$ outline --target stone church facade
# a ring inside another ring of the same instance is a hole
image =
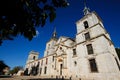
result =
[[[59,77],[70,78],[73,80],[120,80],[120,62],[116,53],[114,46],[108,33],[105,29],[101,19],[97,14],[96,12],[90,12],[88,8],[85,6],[84,10],[84,14],[83,18],[82,18],[76,22],[77,32],[75,37],[77,38],[73,39],[70,39],[72,38],[62,36],[59,38],[56,37],[56,31],[53,32],[52,37],[46,44],[46,48],[44,53],[44,57],[39,59],[38,58],[39,53],[34,51],[31,51],[29,54],[27,62],[25,68],[27,73],[25,74],[31,75],[42,76],[50,78],[51,77]]]

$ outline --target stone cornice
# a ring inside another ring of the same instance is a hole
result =
[[[75,46],[76,46],[83,43],[91,41],[102,36],[106,38],[110,43],[111,44],[113,44],[111,40],[104,34],[101,34],[97,36],[90,39],[91,40],[83,41],[81,42],[76,44]]]
[[[107,33],[107,32],[104,27],[103,28],[100,22],[97,23],[93,25],[94,26],[89,27],[86,29],[76,34],[76,36],[82,33],[82,32],[86,32],[85,31],[97,26],[98,25],[100,25],[101,29],[102,27],[106,33]]]

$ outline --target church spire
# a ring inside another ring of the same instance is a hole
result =
[[[54,31],[52,35],[52,38],[57,38],[56,27],[54,27]]]
[[[83,9],[84,15],[86,15],[90,13],[90,9],[86,6],[86,0],[84,0],[84,11]]]

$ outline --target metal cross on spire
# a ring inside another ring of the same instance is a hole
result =
[[[84,0],[84,11],[83,9],[84,15],[86,15],[90,13],[90,9],[86,6],[86,0]]]

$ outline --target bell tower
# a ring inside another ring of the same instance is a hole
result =
[[[34,51],[30,51],[27,62],[25,63],[29,63],[38,59],[39,55],[39,53]]]
[[[79,64],[81,64],[81,66],[79,67],[81,71],[80,70],[80,75],[81,77],[84,76],[83,79],[85,76],[86,75],[89,79],[91,78],[97,80],[109,80],[111,79],[118,80],[120,77],[117,75],[120,74],[120,62],[116,53],[114,46],[108,33],[104,27],[102,20],[99,16],[95,11],[92,12],[91,13],[89,8],[87,8],[86,3],[85,1],[85,6],[83,11],[84,15],[83,18],[82,18],[76,22],[77,29],[76,40],[76,49],[77,55],[79,58]],[[103,78],[101,79],[98,77],[102,76]],[[104,76],[105,75],[107,76]]]
[[[57,35],[56,28],[54,28],[54,31],[53,31],[51,39],[46,43],[46,49],[44,53],[44,57],[50,55],[50,54],[54,54],[55,46],[55,45],[57,41]]]

